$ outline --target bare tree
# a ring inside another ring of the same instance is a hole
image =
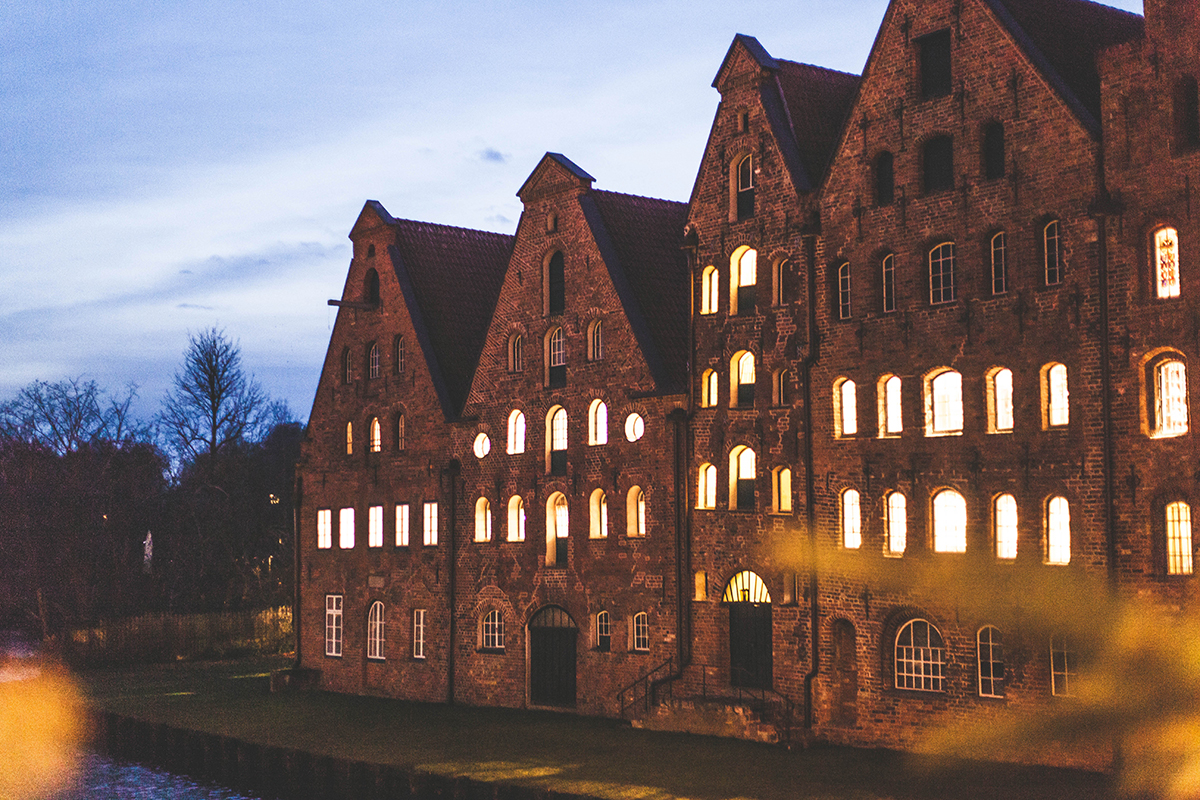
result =
[[[41,446],[58,455],[75,452],[85,445],[107,442],[123,444],[133,440],[148,438],[148,431],[130,415],[130,407],[136,396],[136,386],[130,385],[124,394],[105,397],[95,382],[75,378],[53,383],[36,381],[21,389],[15,398],[0,405],[0,436]]]

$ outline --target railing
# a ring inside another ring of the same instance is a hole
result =
[[[741,683],[752,683],[758,676],[743,668],[731,666],[731,695],[723,694],[709,695],[707,683],[708,666],[702,666],[701,697],[730,700],[747,705],[762,716],[763,720],[774,725],[780,734],[782,744],[790,745],[795,716],[795,702],[788,697],[768,686],[732,685],[732,678],[741,678]]]
[[[629,710],[640,710],[643,714],[659,704],[658,689],[665,684],[669,691],[675,677],[674,656],[651,669],[630,684],[619,690],[618,697],[620,704],[620,716],[624,718]]]

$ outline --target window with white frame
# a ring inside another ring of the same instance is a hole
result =
[[[1056,285],[1062,283],[1063,275],[1061,252],[1060,225],[1058,220],[1052,220],[1043,227],[1043,245],[1045,286]]]
[[[950,368],[932,372],[925,381],[926,436],[956,435],[961,433],[963,428],[962,379],[960,373]]]
[[[403,335],[397,335],[394,340],[394,366],[396,375],[403,375],[406,367],[405,362],[405,341]]]
[[[522,497],[518,495],[513,495],[508,502],[508,513],[507,540],[511,542],[525,541],[525,505]]]
[[[707,408],[716,406],[718,401],[718,375],[714,370],[708,369],[703,372],[701,379],[701,407]]]
[[[754,215],[754,202],[755,201],[753,155],[747,155],[737,163],[736,173],[735,215],[734,220],[744,220]]]
[[[342,549],[353,549],[355,545],[355,509],[351,507],[340,509],[339,516],[339,547]]]
[[[854,381],[847,378],[840,378],[835,382],[833,392],[835,432],[836,437],[850,437],[857,434],[857,418],[856,385]]]
[[[716,505],[717,485],[717,471],[714,465],[706,463],[699,466],[698,475],[697,508],[704,509],[714,509]]]
[[[341,657],[343,640],[343,595],[326,595],[325,630],[325,655],[331,657]]]
[[[483,618],[481,624],[481,648],[486,651],[503,651],[505,647],[504,617],[499,610],[490,610]]]
[[[368,548],[379,548],[383,547],[384,532],[383,517],[383,505],[374,505],[369,507],[368,526]]]
[[[332,509],[320,509],[317,513],[317,549],[328,549],[332,548]]]
[[[887,546],[885,554],[894,557],[903,555],[906,549],[907,531],[907,519],[906,496],[897,491],[893,491],[887,495],[885,505],[885,522],[887,533]]]
[[[1066,498],[1061,496],[1056,496],[1049,499],[1046,505],[1045,538],[1046,547],[1045,554],[1045,560],[1047,564],[1063,565],[1069,564],[1071,557],[1071,537],[1069,504]]]
[[[930,250],[928,255],[930,292],[930,302],[935,305],[953,302],[956,298],[955,251],[955,246],[953,242],[946,242],[938,245]]]
[[[607,497],[603,489],[597,488],[591,494],[589,501],[589,538],[596,539],[606,538],[608,531],[608,510]]]
[[[627,520],[626,533],[627,537],[644,537],[646,533],[646,500],[644,491],[638,486],[632,486],[627,494]]]
[[[861,531],[861,517],[860,496],[858,491],[853,489],[847,489],[842,492],[840,507],[840,526],[842,534],[842,546],[847,549],[857,549],[861,547],[862,540]]]
[[[382,446],[381,426],[378,417],[372,417],[370,424],[370,444],[369,446],[370,452],[376,453],[381,452]]]
[[[756,460],[755,452],[746,446],[737,446],[731,451],[729,459],[730,477],[729,508],[733,510],[752,511],[755,507],[755,494]]]
[[[842,263],[837,267],[836,302],[836,312],[838,320],[846,320],[852,317],[851,297],[851,263],[847,261]]]
[[[588,329],[588,361],[598,361],[604,359],[603,332],[602,320],[597,319],[591,322]]]
[[[480,432],[475,438],[473,444],[473,452],[477,459],[481,459],[490,453],[491,443],[490,438],[486,433]]]
[[[398,547],[409,547],[410,539],[409,527],[410,523],[410,507],[408,503],[400,503],[395,505],[395,545]]]
[[[966,551],[966,528],[967,520],[966,503],[964,497],[953,489],[944,489],[936,494],[933,499],[933,537],[934,551],[941,553],[961,553]]]
[[[1189,426],[1186,367],[1182,361],[1171,357],[1165,357],[1152,362],[1153,392],[1153,407],[1152,434],[1156,439],[1181,435],[1188,432]]]
[[[524,413],[514,408],[508,417],[507,432],[507,454],[519,454],[525,452],[525,445],[526,423]]]
[[[943,691],[945,650],[943,639],[938,629],[924,619],[915,619],[906,623],[897,633],[895,648],[895,688],[923,691]]]
[[[786,466],[775,467],[772,473],[772,488],[773,500],[772,507],[776,513],[792,513],[792,471]]]
[[[632,645],[632,649],[637,652],[648,652],[650,648],[650,637],[648,615],[646,612],[639,612],[633,616]]]
[[[743,246],[735,250],[731,258],[731,314],[751,314],[756,311],[757,257],[757,251],[751,248]]]
[[[790,262],[786,259],[778,259],[773,263],[772,300],[773,305],[778,306],[782,305],[786,302],[785,283],[785,279],[790,267]]]
[[[998,559],[1011,560],[1016,558],[1018,546],[1018,512],[1015,497],[1011,494],[1004,493],[997,496],[993,502],[993,525],[995,554]]]
[[[1178,234],[1176,228],[1165,226],[1156,230],[1153,235],[1154,269],[1157,297],[1165,299],[1180,296],[1179,258]]]
[[[756,379],[755,358],[753,354],[747,351],[739,351],[731,360],[731,407],[744,408],[751,408],[754,404],[754,392]]]
[[[347,421],[345,429],[345,449],[346,455],[353,455],[353,422]]]
[[[385,638],[384,605],[381,601],[376,601],[370,606],[367,625],[367,659],[372,660],[383,660],[385,656]]]
[[[425,502],[423,505],[423,544],[426,546],[436,546],[438,543],[438,506],[437,502]]]
[[[608,419],[606,403],[599,399],[594,399],[589,406],[588,419],[588,428],[589,432],[588,445],[602,445],[608,443]]]
[[[708,266],[703,270],[701,282],[701,296],[700,313],[704,315],[713,314],[718,311],[719,299],[719,271],[713,266]]]
[[[989,433],[1005,433],[1012,432],[1014,428],[1013,399],[1013,374],[1008,368],[997,367],[988,371],[985,382],[987,395],[988,423]]]
[[[555,327],[546,338],[546,362],[547,366],[546,385],[551,388],[561,388],[566,386],[566,359],[565,334],[562,327]]]
[[[425,659],[426,609],[413,609],[413,659]]]
[[[514,373],[523,371],[523,336],[518,333],[514,333],[509,337],[507,349],[507,367],[508,371]]]
[[[996,627],[988,625],[981,628],[977,633],[977,660],[978,694],[984,697],[1004,697],[1005,672],[1001,632]]]
[[[567,466],[566,459],[566,453],[568,445],[568,420],[566,410],[561,406],[555,406],[548,412],[546,430],[547,472],[553,475],[565,475]]]
[[[1072,649],[1066,636],[1061,634],[1051,635],[1050,646],[1050,660],[1052,684],[1052,694],[1056,696],[1070,696],[1076,672],[1076,654]]]
[[[611,618],[608,611],[602,610],[597,613],[595,618],[596,630],[596,649],[601,652],[611,652]]]
[[[369,348],[368,355],[368,374],[370,379],[377,379],[380,375],[380,353],[377,343],[372,343]]]
[[[1044,427],[1048,428],[1066,426],[1069,421],[1069,400],[1067,367],[1059,362],[1045,365],[1042,369],[1043,419]]]
[[[635,412],[629,414],[626,419],[624,428],[627,441],[631,442],[635,442],[641,439],[644,434],[645,428],[644,418],[639,414]]]
[[[345,384],[352,384],[354,379],[353,362],[354,360],[349,350],[344,350],[342,356],[342,376]]]
[[[877,396],[879,427],[879,436],[883,438],[899,436],[903,431],[902,412],[902,382],[900,377],[895,375],[885,375],[878,380],[877,387]]]
[[[1193,575],[1193,554],[1189,503],[1181,501],[1175,501],[1167,504],[1165,508],[1167,571],[1168,575]]]
[[[396,415],[396,450],[401,451],[406,450],[406,428],[405,415],[402,413]]]
[[[492,535],[492,518],[490,502],[486,497],[479,497],[476,502],[475,507],[475,523],[474,540],[477,542],[486,542],[491,541]]]
[[[569,505],[565,495],[561,492],[555,492],[548,498],[546,506],[546,542],[545,565],[553,567],[566,567],[568,558],[569,524]]]
[[[883,257],[881,265],[882,309],[883,313],[890,313],[896,311],[895,268],[895,254],[888,254]]]
[[[1007,275],[1007,238],[1005,232],[1001,231],[992,236],[990,242],[991,290],[992,295],[1006,294],[1008,284]]]

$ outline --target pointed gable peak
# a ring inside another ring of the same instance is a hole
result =
[[[349,238],[353,240],[366,231],[385,225],[392,226],[398,222],[378,200],[367,200],[349,234]]]
[[[526,205],[538,199],[565,191],[573,190],[577,192],[588,191],[595,179],[563,154],[547,152],[518,191],[517,195]]]
[[[719,91],[723,91],[723,87],[726,80],[739,59],[748,59],[764,71],[774,71],[778,70],[778,64],[755,37],[738,33],[734,38],[711,85]]]

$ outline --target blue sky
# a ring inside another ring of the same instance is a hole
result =
[[[137,383],[142,414],[154,413],[192,333],[216,324],[241,343],[244,363],[270,393],[307,417],[335,315],[325,300],[340,296],[350,253],[347,234],[366,198],[380,200],[394,216],[512,233],[521,210],[515,193],[545,151],[561,151],[597,178],[598,188],[682,200],[689,194],[718,98],[710,83],[735,33],[754,34],[774,56],[860,73],[887,0],[720,2],[709,0],[596,0],[580,3],[403,0],[397,3],[357,4],[228,0],[112,0],[105,2],[7,0],[0,24],[0,299],[0,400],[31,381],[85,376],[113,390]],[[1121,0],[1116,6],[1141,13],[1141,0]]]

